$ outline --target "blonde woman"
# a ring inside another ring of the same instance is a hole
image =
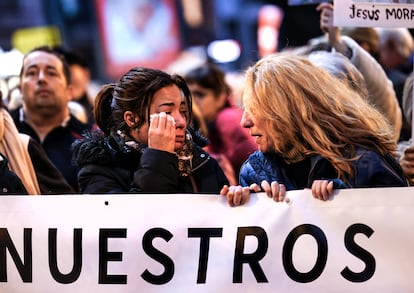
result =
[[[259,150],[250,156],[241,168],[240,177],[240,186],[224,186],[220,194],[226,195],[231,205],[239,205],[248,200],[251,188],[256,192],[262,190],[276,201],[283,201],[287,190],[310,188],[314,197],[326,201],[336,188],[351,188],[401,186],[407,186],[407,182],[398,163],[394,158],[396,146],[391,127],[383,115],[367,103],[357,92],[323,69],[317,67],[306,58],[286,53],[271,55],[260,60],[254,65],[247,69],[243,95],[243,103],[245,108],[241,122],[242,126],[250,130],[250,135],[255,137]]]

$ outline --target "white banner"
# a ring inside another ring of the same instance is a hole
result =
[[[410,2],[413,4],[399,3],[392,3],[392,0],[387,1],[381,0],[334,0],[334,24],[337,26],[344,27],[348,26],[353,27],[399,27],[414,28],[414,1],[410,0],[404,2]]]
[[[224,197],[217,195],[172,194],[164,195],[118,195],[28,196],[0,196],[0,293],[87,292],[347,292],[414,292],[414,235],[414,187],[398,188],[341,190],[330,200],[325,202],[314,199],[309,190],[288,192],[290,203],[276,203],[262,194],[253,194],[248,205],[234,208],[229,207]]]

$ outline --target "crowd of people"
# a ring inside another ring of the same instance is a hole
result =
[[[193,193],[219,194],[226,196],[230,207],[247,203],[252,192],[264,192],[275,201],[284,201],[288,190],[311,189],[315,199],[326,200],[339,188],[403,187],[414,184],[414,143],[411,135],[413,95],[413,40],[409,41],[405,32],[398,38],[384,30],[362,30],[371,38],[359,38],[350,30],[343,30],[333,25],[333,4],[323,3],[316,7],[320,14],[320,28],[325,34],[317,39],[310,39],[308,45],[288,48],[261,58],[244,70],[241,97],[237,96],[226,78],[226,73],[216,64],[207,62],[180,75],[158,69],[138,66],[132,68],[114,82],[102,85],[95,96],[85,90],[91,77],[87,65],[72,52],[63,48],[37,47],[24,55],[20,76],[19,89],[21,100],[17,106],[10,110],[5,103],[0,103],[0,194],[48,194]]]

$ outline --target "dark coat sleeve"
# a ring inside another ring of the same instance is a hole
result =
[[[8,168],[8,160],[5,156],[0,154],[0,195],[26,195],[28,194],[22,182],[18,176]]]
[[[195,168],[192,175],[196,187],[192,186],[190,176],[186,177],[181,177],[178,168],[178,160],[176,155],[166,152],[147,148],[144,152],[141,158],[141,163],[140,167],[134,174],[133,184],[139,192],[160,193],[173,193],[182,192],[214,194],[218,194],[223,186],[229,182],[216,160],[210,157],[206,158],[204,162],[199,168]]]
[[[157,193],[173,193],[179,191],[178,184],[180,175],[178,171],[178,159],[176,155],[168,152],[147,148],[143,152],[138,170],[134,172],[133,187],[142,192]]]
[[[216,160],[214,158],[210,157],[205,165],[201,168],[197,170],[193,173],[197,186],[197,193],[210,194],[219,194],[221,189],[225,185],[229,185],[229,182],[223,171]]]
[[[106,166],[94,164],[88,164],[80,169],[78,176],[78,180],[80,187],[81,193],[86,194],[106,194],[127,193],[130,191],[132,178],[132,172],[126,169],[118,167],[112,166]]]
[[[356,163],[356,171],[355,180],[353,184],[353,188],[376,187],[401,187],[408,186],[408,182],[404,175],[401,167],[397,161],[392,157],[388,155],[383,156],[371,151],[360,151],[361,156]]]
[[[38,182],[40,188],[41,194],[74,194],[75,192],[71,186],[67,182],[63,176],[59,171],[53,164],[47,156],[43,148],[40,143],[33,139],[29,139],[28,152],[31,158],[34,168]]]

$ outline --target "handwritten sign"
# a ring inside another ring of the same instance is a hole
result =
[[[334,24],[338,26],[373,27],[399,27],[414,28],[414,4],[398,3],[382,3],[385,1],[372,1],[338,0],[334,2]]]

